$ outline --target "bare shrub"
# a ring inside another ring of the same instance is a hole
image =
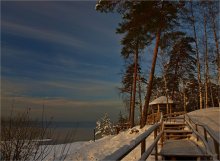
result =
[[[44,121],[44,110],[42,113],[42,120],[40,121],[35,121],[31,120],[30,115],[30,109],[27,109],[24,113],[13,116],[12,114],[7,118],[1,118],[1,140],[0,144],[1,156],[3,160],[40,160],[38,159],[43,160],[49,152],[52,149],[48,149],[47,146],[40,146],[42,143],[43,139],[46,139],[50,137],[51,133],[51,132],[48,127],[49,127],[50,122]],[[13,110],[10,112],[13,113]]]

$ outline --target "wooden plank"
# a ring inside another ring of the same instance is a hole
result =
[[[189,140],[169,140],[164,142],[164,145],[159,154],[163,156],[187,156],[191,157],[196,156],[207,156],[193,141]]]
[[[186,127],[164,127],[165,130],[179,130],[184,131],[184,128]]]
[[[176,133],[180,134],[179,133],[185,134],[188,133],[192,133],[192,131],[190,130],[164,130],[164,133],[173,133],[171,134]]]
[[[164,125],[167,126],[185,126],[186,124],[185,123],[175,122],[164,122]]]
[[[190,134],[178,135],[174,135],[170,134],[172,135],[164,135],[164,137],[188,137],[192,135]]]

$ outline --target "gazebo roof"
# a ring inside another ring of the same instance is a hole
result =
[[[167,104],[167,97],[166,96],[162,96],[157,98],[156,99],[149,103],[149,105],[162,104]],[[168,98],[168,104],[173,104],[174,103],[173,100],[172,100]]]

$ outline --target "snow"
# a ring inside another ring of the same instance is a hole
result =
[[[198,110],[188,113],[191,118],[196,122],[203,124],[205,124],[213,133],[216,137],[220,138],[220,108],[218,107],[211,107],[213,108],[201,109],[203,110]]]
[[[211,107],[213,108],[201,109],[203,110],[198,110],[188,113],[190,117],[191,117],[194,122],[201,124],[206,125],[211,132],[214,137],[218,140],[220,140],[220,108],[218,107]],[[208,135],[207,137],[208,141],[208,145],[212,153],[215,154],[215,148],[214,143],[212,138]],[[198,130],[200,134],[204,135],[204,129],[199,126],[198,125]],[[199,142],[197,142],[199,145],[203,146],[203,145],[200,140]],[[195,141],[196,141],[196,137],[192,137],[191,139]]]
[[[166,104],[167,102],[167,97],[166,96],[162,96],[157,98],[156,99],[149,103],[149,105],[162,104]],[[168,102],[169,104],[173,104],[174,103],[173,100],[172,100],[168,98]]]
[[[139,135],[139,137],[151,126],[146,126],[145,128],[141,129],[138,127],[122,132],[117,135],[113,135],[107,136],[95,141],[80,142],[76,142],[69,144],[64,144],[56,145],[51,148],[53,148],[50,153],[45,160],[57,160],[65,156],[65,160],[101,160],[107,156],[111,154],[120,148],[123,147],[129,146],[135,143],[137,141],[135,140]],[[133,151],[126,156],[123,160],[129,160],[127,161],[134,160],[138,160],[140,157],[140,145],[138,145]],[[153,135],[150,135],[147,140],[146,143],[146,147],[150,147],[149,146],[153,141]],[[151,159],[151,155],[148,160],[150,161]],[[65,145],[66,146],[64,151],[63,149]],[[62,154],[67,154],[66,156]],[[52,147],[47,147],[50,148]]]
[[[52,149],[50,153],[44,160],[56,160],[60,159],[67,160],[103,160],[105,157],[110,155],[116,151],[120,148],[125,149],[135,144],[138,139],[142,137],[143,133],[148,129],[153,127],[149,125],[141,129],[138,127],[122,132],[117,135],[106,136],[98,140],[95,141],[76,142],[68,144],[51,145],[47,147]],[[209,108],[207,109],[199,110],[188,113],[194,121],[206,124],[217,136],[219,136],[220,118],[220,108]],[[127,161],[134,160],[139,160],[140,156],[141,149],[139,144],[135,149],[128,154],[123,160]],[[152,144],[153,140],[153,133],[146,139],[146,149]],[[150,155],[147,160],[150,161],[155,160],[154,156]]]

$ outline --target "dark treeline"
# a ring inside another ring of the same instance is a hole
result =
[[[219,10],[219,1],[149,1],[117,0],[100,0],[95,7],[97,11],[106,13],[111,12],[115,12],[121,16],[121,20],[116,29],[116,33],[123,35],[121,42],[122,47],[121,54],[124,60],[124,70],[122,78],[122,85],[119,89],[123,99],[129,112],[128,117],[131,127],[134,127],[135,111],[139,111],[140,122],[142,127],[145,125],[149,109],[149,102],[155,98],[164,95],[174,100],[182,110],[188,111],[219,106],[218,89],[218,83],[220,79],[219,69],[220,69],[218,24]],[[151,66],[148,70],[146,62],[141,61],[145,57],[152,57]]]

